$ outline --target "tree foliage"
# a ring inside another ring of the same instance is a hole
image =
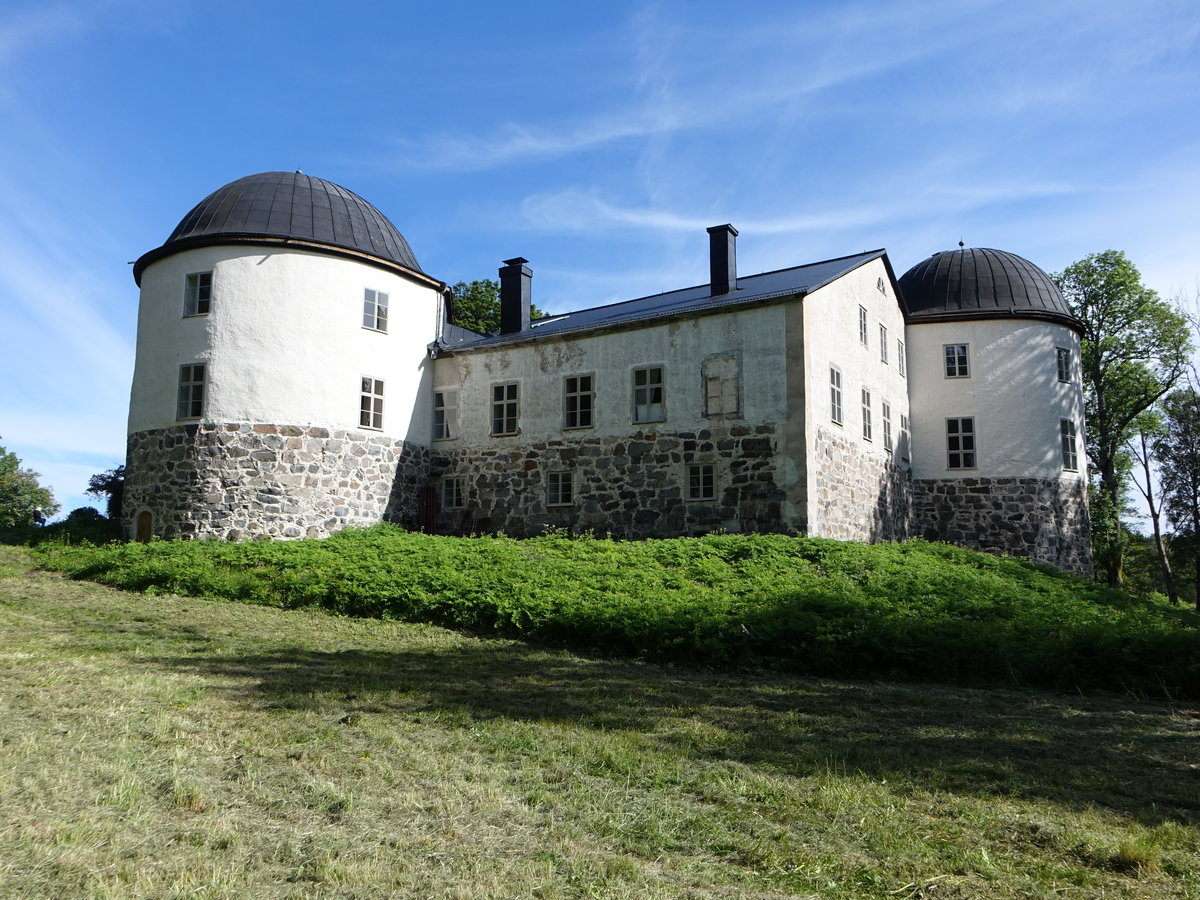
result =
[[[1192,387],[1170,393],[1160,405],[1166,428],[1155,443],[1155,452],[1160,468],[1161,486],[1168,516],[1183,539],[1179,544],[1190,549],[1190,570],[1198,608],[1200,608],[1200,585],[1196,584],[1200,568],[1200,394]]]
[[[460,281],[452,286],[452,324],[483,334],[490,334],[500,330],[500,301],[498,280],[484,279],[468,282]],[[544,313],[535,306],[531,305],[531,318],[543,317]]]
[[[1123,508],[1129,462],[1125,447],[1134,436],[1138,417],[1171,389],[1185,369],[1191,349],[1187,319],[1142,283],[1140,273],[1123,252],[1111,250],[1089,255],[1053,277],[1072,311],[1082,323],[1082,369],[1087,421],[1087,454],[1104,500],[1093,504],[1093,521],[1098,534],[1097,561],[1111,585],[1120,583],[1122,577],[1123,535],[1119,520]],[[1099,521],[1098,513],[1113,521]]]
[[[88,488],[85,493],[98,499],[104,499],[106,504],[106,514],[109,519],[118,519],[122,516],[125,475],[125,466],[120,466],[90,477]]]
[[[60,509],[49,489],[42,486],[39,481],[40,475],[30,469],[22,468],[17,456],[0,445],[0,527],[9,527],[33,524],[35,509],[41,508],[46,517],[52,516]]]

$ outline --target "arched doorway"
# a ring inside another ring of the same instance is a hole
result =
[[[135,540],[141,542],[150,542],[152,534],[152,515],[150,511],[143,511],[137,516],[135,531]]]

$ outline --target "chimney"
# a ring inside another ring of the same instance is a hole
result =
[[[503,261],[505,265],[499,269],[501,320],[500,334],[510,334],[528,331],[530,327],[531,290],[532,270],[524,264],[529,260],[519,257]]]
[[[737,289],[736,258],[736,237],[739,231],[730,224],[726,224],[707,228],[710,239],[710,275],[711,297],[726,294]]]

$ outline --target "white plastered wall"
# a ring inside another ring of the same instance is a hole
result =
[[[1011,318],[913,324],[908,327],[913,434],[913,474],[916,479],[999,477],[1086,478],[1083,401],[1079,378],[1079,337],[1072,329],[1052,322]],[[947,468],[946,418],[969,416],[975,419],[977,466],[972,470]],[[950,344],[968,344],[970,375],[966,378],[946,378],[944,364],[944,346]],[[1064,471],[1060,435],[1060,419],[1071,419],[1076,425],[1079,472]],[[1056,347],[1065,347],[1071,352],[1071,382],[1060,382],[1057,369]]]
[[[427,445],[431,412],[426,345],[435,338],[441,310],[439,292],[381,268],[338,257],[272,247],[214,246],[181,252],[150,264],[142,274],[135,371],[131,393],[129,433],[178,425],[176,414],[180,365],[204,361],[208,367],[203,421],[311,425],[358,431],[361,376],[385,380],[384,435]],[[190,272],[213,272],[211,312],[202,316],[183,317],[185,276]],[[366,287],[389,294],[389,326],[386,334],[363,328],[363,300]]]

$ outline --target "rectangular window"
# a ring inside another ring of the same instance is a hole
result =
[[[563,389],[564,428],[589,428],[593,426],[594,395],[594,376],[589,374],[564,377]]]
[[[955,469],[975,468],[976,462],[976,449],[973,417],[947,418],[947,434],[948,468]]]
[[[906,365],[905,346],[903,340],[897,340],[897,349],[896,354],[897,358],[898,372],[901,377],[906,377]]]
[[[177,411],[177,419],[193,419],[202,417],[205,389],[206,364],[187,364],[180,367],[179,385]]]
[[[206,315],[210,312],[211,298],[212,272],[186,274],[185,281],[184,316]]]
[[[879,328],[880,338],[880,362],[884,364],[889,364],[888,351],[888,333],[886,325],[880,324]]]
[[[1060,432],[1062,448],[1063,468],[1068,471],[1078,471],[1077,438],[1076,424],[1073,420],[1063,419],[1060,422]]]
[[[360,427],[375,429],[383,429],[383,403],[384,381],[364,376],[361,379],[360,420]]]
[[[633,396],[634,412],[633,421],[637,423],[658,422],[665,420],[663,369],[659,367],[647,367],[633,370]]]
[[[831,415],[831,419],[833,423],[841,425],[843,421],[842,392],[842,378],[840,370],[831,366],[830,373]]]
[[[715,484],[715,472],[713,464],[693,464],[687,466],[687,498],[692,501],[711,500],[716,499]]]
[[[547,489],[546,502],[548,506],[558,506],[569,505],[574,502],[573,477],[572,472],[548,472],[547,477]]]
[[[453,390],[434,391],[433,408],[433,440],[442,440],[458,437],[457,421],[458,411],[458,390]]]
[[[968,344],[953,344],[944,346],[945,377],[949,378],[969,377],[968,352]]]
[[[492,416],[491,435],[508,435],[517,433],[518,411],[518,383],[506,383],[492,386]]]
[[[881,406],[881,413],[883,432],[883,441],[884,449],[890,453],[893,449],[891,408],[889,401],[883,400]]]
[[[900,417],[899,455],[902,460],[906,462],[910,460],[910,425],[908,416],[902,413]]]
[[[441,504],[444,509],[459,509],[465,507],[465,478],[458,476],[453,476],[442,479]]]
[[[705,417],[736,417],[740,415],[740,360],[737,352],[707,357],[702,366],[702,377],[705,395]]]
[[[383,332],[387,330],[388,294],[370,289],[365,289],[364,296],[363,327],[369,329]]]
[[[1072,381],[1071,370],[1071,353],[1068,348],[1056,347],[1057,371],[1057,377],[1060,382],[1069,383]]]
[[[868,347],[869,339],[869,333],[868,314],[865,307],[859,305],[859,334],[860,342],[863,347]]]
[[[872,435],[871,392],[864,387],[861,392],[862,412],[862,433],[864,440],[872,441]]]

